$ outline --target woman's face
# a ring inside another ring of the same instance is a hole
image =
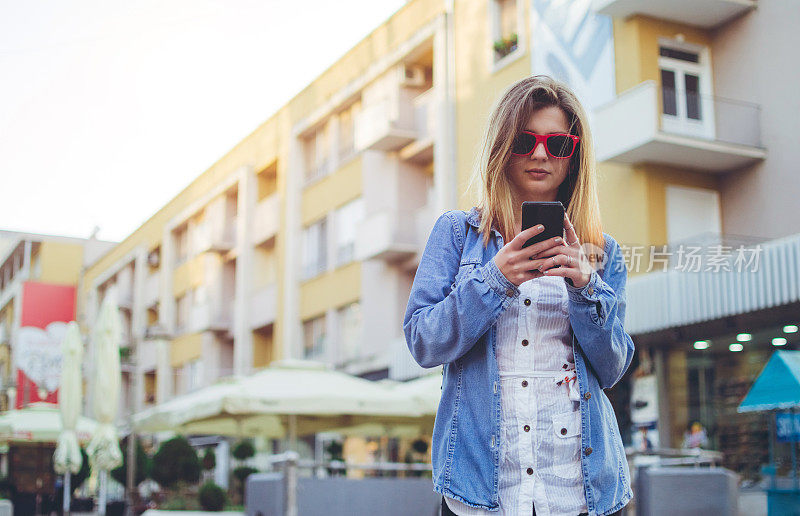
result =
[[[516,205],[520,205],[524,201],[556,201],[558,188],[567,176],[570,162],[576,155],[574,152],[571,158],[552,158],[545,150],[544,143],[540,142],[530,155],[511,155],[508,174],[512,189],[512,193]],[[537,134],[568,133],[569,125],[567,117],[563,110],[556,106],[548,106],[535,111],[525,127],[526,130]]]

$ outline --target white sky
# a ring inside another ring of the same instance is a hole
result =
[[[69,0],[0,0],[0,229],[88,237],[95,226],[100,227],[99,239],[122,240],[354,45],[402,6],[405,0],[313,0],[304,2],[268,0]]]

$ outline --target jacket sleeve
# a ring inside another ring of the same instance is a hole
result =
[[[611,243],[608,253],[609,257],[604,268],[603,279],[597,271],[593,271],[587,285],[579,288],[567,284],[569,299],[569,318],[577,341],[596,374],[601,388],[605,389],[613,387],[622,377],[631,363],[634,352],[634,342],[624,329],[626,302],[625,292],[627,276],[627,272],[619,245],[614,240],[607,236]]]
[[[455,361],[466,353],[474,346],[502,312],[520,293],[519,289],[505,277],[497,267],[493,259],[483,266],[475,263],[462,264],[461,259],[464,242],[465,215],[461,212],[449,211],[440,216],[433,227],[416,272],[403,322],[403,329],[408,347],[414,359],[420,366],[428,368]]]

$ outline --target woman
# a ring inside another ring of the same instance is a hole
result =
[[[413,357],[423,368],[443,364],[442,394],[433,431],[432,452],[434,490],[443,495],[442,514],[475,515],[605,515],[618,513],[632,497],[629,471],[614,412],[602,389],[610,388],[623,376],[633,357],[634,345],[624,329],[626,271],[618,243],[601,229],[592,142],[585,112],[569,87],[546,76],[534,76],[519,81],[506,91],[492,112],[484,142],[483,158],[470,186],[479,190],[478,204],[469,212],[447,211],[435,223],[417,270],[404,319],[404,334]],[[523,248],[523,243],[544,229],[539,225],[521,232],[521,206],[523,201],[560,201],[566,209],[562,236]],[[603,250],[597,269],[590,265],[585,248]]]

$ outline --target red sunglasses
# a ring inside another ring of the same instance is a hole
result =
[[[580,139],[578,136],[560,133],[555,133],[544,135],[536,134],[529,131],[524,131],[513,140],[511,152],[516,155],[528,155],[533,152],[540,142],[544,143],[545,150],[550,157],[561,159],[568,158],[572,156]]]

